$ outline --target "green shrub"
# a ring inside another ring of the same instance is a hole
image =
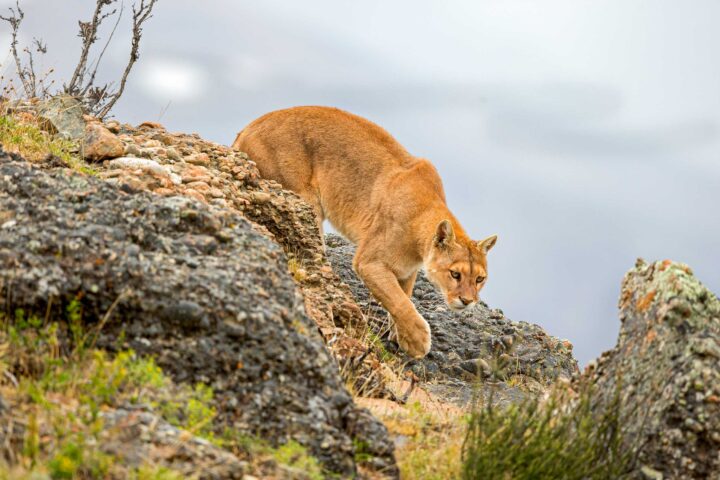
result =
[[[305,447],[294,441],[290,441],[274,450],[272,456],[278,463],[303,472],[308,480],[324,480],[323,470],[316,458],[310,455]]]
[[[88,440],[83,435],[79,434],[74,438],[65,439],[61,446],[54,456],[49,460],[47,465],[51,478],[60,480],[65,479],[71,480],[78,478],[105,478],[113,463],[114,458],[99,451],[94,447],[89,444]]]
[[[157,405],[163,417],[170,423],[179,428],[186,430],[219,446],[223,446],[223,440],[215,436],[213,429],[213,421],[218,414],[212,404],[214,394],[211,387],[198,383],[194,388],[184,385],[180,387],[180,391],[175,393],[174,397],[166,396],[159,401]]]
[[[619,390],[604,408],[596,408],[593,401],[593,387],[583,385],[576,394],[563,386],[554,388],[547,399],[532,399],[522,404],[501,408],[492,404],[492,397],[477,408],[471,416],[463,448],[463,478],[467,480],[482,479],[522,480],[539,479],[560,479],[567,480],[596,479],[600,480],[622,478],[629,472],[632,461],[630,450],[624,448]]]

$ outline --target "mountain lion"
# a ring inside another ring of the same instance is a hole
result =
[[[369,289],[394,319],[396,337],[401,348],[411,356],[422,357],[429,352],[431,345],[430,328],[410,300],[418,269],[423,266],[430,281],[443,293],[450,308],[459,311],[475,304],[480,290],[487,280],[486,253],[497,243],[495,234],[481,241],[471,240],[446,205],[444,190],[437,171],[429,161],[412,156],[386,131],[368,120],[335,108],[307,106],[271,112],[254,121],[238,134],[232,147],[247,153],[256,164],[262,177],[276,181],[299,195],[314,208],[321,234],[323,220],[327,218],[337,230],[358,246],[352,266]]]

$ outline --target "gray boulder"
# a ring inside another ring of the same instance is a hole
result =
[[[73,298],[81,301],[86,330],[104,321],[96,346],[110,350],[131,348],[142,355],[151,355],[175,382],[204,383],[214,388],[218,433],[228,427],[278,444],[293,439],[307,447],[329,470],[347,476],[355,473],[354,444],[364,445],[375,466],[396,474],[393,449],[385,428],[366,411],[355,406],[338,373],[338,367],[326,349],[314,323],[307,316],[295,285],[288,274],[283,251],[237,214],[182,197],[164,197],[111,185],[97,178],[62,172],[47,173],[0,152],[0,308],[7,312],[19,307],[43,315],[51,308],[60,314]],[[73,346],[66,335],[63,345],[66,350]]]

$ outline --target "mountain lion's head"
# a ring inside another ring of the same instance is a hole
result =
[[[449,220],[442,220],[437,227],[430,254],[425,263],[425,268],[428,279],[445,295],[447,304],[452,310],[461,311],[474,305],[478,300],[479,292],[485,284],[487,279],[487,263],[486,258],[487,252],[496,244],[497,236],[493,235],[481,241],[476,241],[456,238],[452,225]]]

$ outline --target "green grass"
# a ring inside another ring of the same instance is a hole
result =
[[[123,466],[124,461],[101,451],[105,433],[101,411],[130,404],[148,405],[171,423],[198,436],[214,439],[211,428],[215,413],[211,404],[213,393],[209,387],[200,384],[194,387],[174,385],[151,357],[142,357],[129,350],[112,355],[105,351],[89,348],[88,341],[92,336],[84,331],[80,303],[72,300],[66,307],[61,321],[49,321],[18,308],[11,316],[0,315],[0,397],[14,406],[12,418],[26,425],[22,447],[14,453],[18,460],[11,465],[0,464],[0,480],[7,478],[98,479],[109,478],[130,478],[154,480],[172,480],[182,478],[174,472],[157,465],[145,465],[131,470]],[[70,339],[73,347],[69,355],[61,356],[58,338],[61,332]],[[14,378],[12,383],[2,382],[7,378]]]
[[[298,470],[304,473],[304,477],[308,480],[323,480],[325,477],[321,466],[317,459],[309,454],[306,448],[293,440],[271,451],[272,457],[280,464],[295,470]]]
[[[0,463],[0,480],[45,478],[58,479],[89,479],[126,478],[140,480],[180,480],[183,476],[160,465],[145,465],[129,469],[124,466],[124,460],[103,452],[102,445],[108,434],[101,413],[105,410],[128,405],[141,405],[171,424],[249,461],[251,469],[261,471],[284,468],[300,474],[299,478],[315,480],[330,476],[302,444],[292,441],[274,448],[265,441],[226,427],[222,434],[217,434],[216,413],[213,388],[205,384],[187,385],[173,383],[151,357],[139,356],[130,349],[113,354],[93,348],[96,330],[86,331],[80,301],[72,300],[63,310],[62,318],[55,322],[19,309],[9,315],[0,314],[0,397],[12,406],[13,418],[26,426],[22,445],[13,452],[17,460],[11,465]],[[62,356],[59,337],[69,340],[64,348],[68,353]],[[14,384],[2,381],[9,377],[15,379]],[[6,421],[1,414],[0,421]]]
[[[632,458],[623,441],[623,425],[618,393],[607,407],[599,410],[593,404],[593,387],[583,385],[577,393],[564,386],[557,386],[545,400],[533,399],[522,404],[501,408],[492,404],[492,399],[478,407],[471,416],[463,448],[462,478],[467,480],[484,479],[519,480],[542,479],[622,479],[631,469]]]
[[[59,158],[61,162],[73,169],[86,174],[96,174],[97,172],[89,166],[85,162],[79,154],[79,148],[77,143],[51,134],[43,130],[40,126],[37,119],[27,114],[12,115],[6,114],[0,114],[0,143],[6,151],[18,153],[30,162],[39,163],[45,161],[50,155]]]

